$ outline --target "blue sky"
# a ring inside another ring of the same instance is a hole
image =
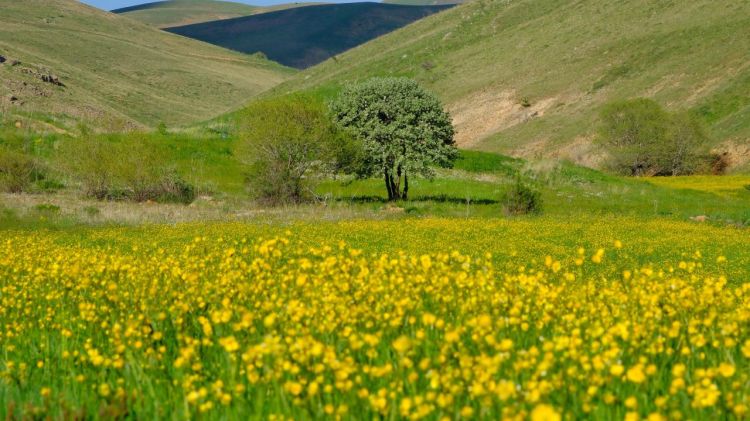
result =
[[[110,10],[154,1],[156,0],[81,0],[82,2],[105,10]],[[270,5],[293,2],[295,0],[232,0],[237,2],[255,5]],[[330,3],[343,3],[359,1],[378,1],[376,0],[323,0]],[[300,2],[305,2],[304,0]]]

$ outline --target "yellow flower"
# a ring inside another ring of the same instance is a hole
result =
[[[741,351],[746,358],[750,358],[750,339],[749,339],[747,340],[746,340],[743,346]]]
[[[630,411],[625,414],[624,421],[638,421],[640,417],[639,416],[637,412],[634,412]]]
[[[239,343],[237,341],[234,336],[228,336],[230,337],[226,337],[219,339],[219,343],[227,352],[232,353],[237,351],[240,347]]]
[[[630,368],[627,372],[626,376],[629,381],[638,384],[644,382],[646,378],[646,376],[641,365],[637,365]]]
[[[727,363],[721,363],[719,366],[718,370],[721,375],[726,378],[732,377],[735,373],[735,366],[731,364]]]
[[[623,365],[619,364],[616,364],[610,367],[610,374],[614,376],[618,376],[622,375],[625,369]]]
[[[552,406],[545,404],[539,404],[532,410],[531,415],[531,421],[561,421],[561,416]]]
[[[460,413],[461,417],[468,418],[472,417],[473,413],[474,415],[474,410],[473,408],[468,406],[464,406],[461,410]]]
[[[408,351],[410,349],[411,345],[411,341],[407,336],[403,335],[393,341],[392,345],[395,350],[400,353],[404,353]]]
[[[284,383],[284,389],[288,392],[294,396],[298,396],[302,391],[303,387],[300,383],[292,381],[291,381]]]

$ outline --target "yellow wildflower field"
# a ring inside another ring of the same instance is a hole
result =
[[[661,186],[676,189],[684,189],[701,191],[713,193],[721,195],[736,196],[742,194],[746,194],[750,187],[750,176],[744,175],[731,175],[719,177],[713,176],[699,176],[659,177],[648,178],[646,182]]]
[[[747,230],[658,220],[645,222],[631,217],[568,222],[541,218],[525,220],[451,220],[359,221],[281,225],[203,224],[130,228],[96,228],[79,231],[8,231],[0,233],[0,408],[2,416],[75,418],[366,419],[688,419],[745,418],[750,404],[750,286]]]

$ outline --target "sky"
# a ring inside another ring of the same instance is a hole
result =
[[[130,6],[151,2],[157,0],[80,0],[84,3],[106,10],[110,10]],[[237,2],[261,6],[280,4],[293,2],[294,0],[232,0]],[[325,2],[332,3],[344,3],[362,1],[378,1],[376,0],[325,0]],[[303,0],[296,0],[302,2],[306,2]]]

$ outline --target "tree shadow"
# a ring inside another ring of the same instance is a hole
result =
[[[410,198],[405,201],[399,201],[399,203],[420,202],[426,202],[445,203],[465,205],[491,205],[501,203],[497,200],[491,199],[466,198],[454,197],[446,195],[421,195]],[[344,202],[362,204],[383,203],[383,204],[388,202],[386,198],[380,196],[370,195],[354,195],[356,196],[336,197],[334,200],[338,202]]]

